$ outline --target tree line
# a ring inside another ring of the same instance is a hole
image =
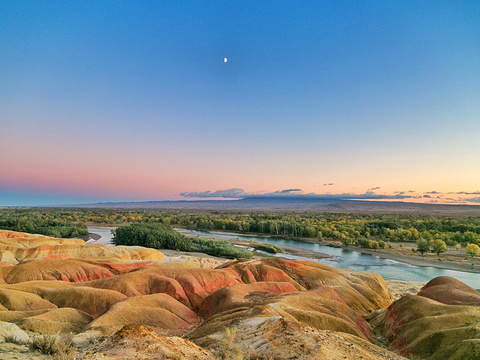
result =
[[[229,211],[137,209],[133,210],[121,209],[41,208],[23,209],[0,209],[0,228],[29,232],[34,232],[52,236],[72,237],[86,234],[86,224],[119,225],[141,223],[157,223],[201,230],[219,230],[261,234],[283,237],[310,238],[321,240],[337,240],[346,245],[354,244],[366,247],[383,247],[382,243],[395,242],[416,242],[421,239],[428,241],[439,240],[450,246],[460,245],[465,247],[470,244],[480,245],[480,216],[470,216],[399,214],[325,213],[319,212]]]

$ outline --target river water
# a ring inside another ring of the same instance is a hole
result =
[[[262,242],[280,245],[285,245],[309,250],[334,256],[332,258],[320,259],[314,259],[286,254],[277,254],[273,256],[291,259],[306,260],[310,260],[336,268],[347,269],[358,271],[364,271],[378,273],[386,280],[393,280],[426,282],[435,277],[442,276],[448,276],[453,277],[476,289],[480,289],[480,274],[426,267],[415,266],[358,252],[311,243],[288,239],[274,238],[258,236],[242,235],[229,233],[229,234],[212,233],[194,230],[189,230],[181,229],[184,231],[204,236],[219,238],[237,238],[243,240]],[[89,232],[98,234],[102,237],[97,241],[90,241],[87,243],[105,244],[110,245],[112,237],[111,231],[115,227],[88,227]]]
[[[186,230],[182,229],[182,231],[187,231],[199,235],[220,238],[237,238],[243,240],[255,241],[301,248],[330,255],[334,258],[318,259],[313,259],[285,254],[276,254],[275,256],[292,259],[309,260],[336,268],[348,269],[356,271],[364,271],[378,273],[386,280],[417,281],[422,282],[426,282],[435,277],[442,276],[448,276],[453,277],[476,289],[480,289],[480,274],[426,267],[415,266],[358,252],[311,243],[288,239],[232,234],[226,234],[212,233],[194,230]]]

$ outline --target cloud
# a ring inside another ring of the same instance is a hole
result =
[[[461,192],[450,192],[447,194],[467,195],[480,195],[480,191],[469,192],[463,191],[459,191]]]
[[[423,195],[423,198],[431,198],[431,196],[429,195]]]
[[[440,194],[440,192],[436,191],[432,191],[428,192],[425,192],[425,194]]]
[[[470,202],[479,203],[480,203],[480,197],[475,197],[473,198],[467,198],[463,200]]]
[[[288,194],[302,192],[302,190],[300,189],[284,189],[286,190],[277,191],[273,192],[276,194]]]
[[[375,191],[380,189],[381,188],[377,186],[377,187],[372,188],[367,190],[366,193],[373,193]]]
[[[233,189],[219,190],[212,192],[213,191],[198,192],[186,192],[180,193],[181,196],[189,198],[239,198],[237,199],[244,198],[250,194],[245,193],[243,189],[235,188],[231,188]]]
[[[323,186],[332,186],[336,184],[333,183],[324,183]]]
[[[336,201],[347,200],[400,200],[409,198],[413,198],[413,196],[401,194],[386,195],[386,194],[381,195],[368,191],[364,194],[353,194],[349,193],[337,194],[327,194],[303,193],[301,189],[297,189],[295,188],[262,193],[246,193],[243,189],[233,188],[233,189],[199,192],[184,192],[179,195],[188,198],[219,198],[242,199],[276,198],[301,199],[324,200]]]
[[[414,193],[417,191],[413,190],[408,190],[409,193]]]

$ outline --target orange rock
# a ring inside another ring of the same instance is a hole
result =
[[[64,260],[37,260],[21,263],[13,267],[0,267],[0,276],[6,283],[10,284],[36,280],[59,280],[71,282],[85,281],[113,276],[112,272],[101,266],[75,259],[68,259]]]

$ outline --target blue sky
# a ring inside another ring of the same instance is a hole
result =
[[[116,200],[152,200],[181,199],[184,192],[203,192],[239,188],[248,193],[270,193],[296,187],[306,193],[326,193],[322,183],[335,183],[327,190],[332,194],[362,194],[378,186],[377,195],[413,190],[420,196],[427,192],[476,192],[480,187],[480,170],[478,166],[480,123],[480,2],[474,1],[343,1],[321,2],[268,1],[180,1],[90,1],[74,2],[52,1],[0,1],[0,119],[0,205],[33,205]]]

